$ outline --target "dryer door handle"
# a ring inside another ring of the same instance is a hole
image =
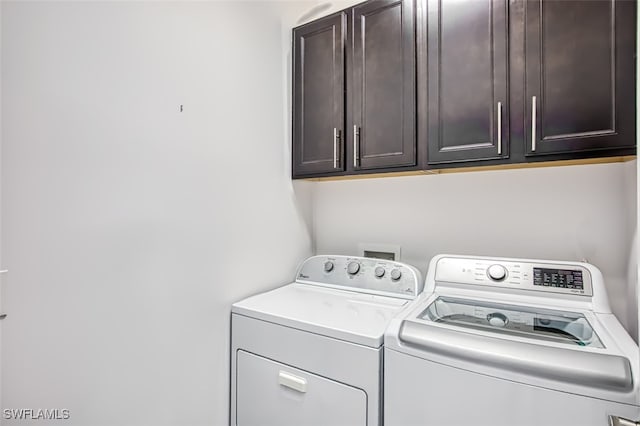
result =
[[[546,346],[463,332],[448,329],[423,323],[404,320],[400,330],[399,338],[401,342],[424,352],[500,369],[523,373],[531,376],[571,383],[578,385],[617,391],[627,392],[633,389],[633,384],[629,360],[621,356]]]
[[[306,393],[307,383],[306,379],[287,372],[280,370],[279,373],[279,384],[299,392],[302,393]]]

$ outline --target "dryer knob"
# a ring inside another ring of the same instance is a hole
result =
[[[331,261],[326,261],[324,264],[324,270],[325,272],[329,272],[333,270],[334,266],[333,262]]]
[[[504,266],[497,264],[495,264],[490,266],[487,270],[487,274],[492,280],[497,281],[501,281],[506,278],[507,272]]]
[[[398,269],[393,269],[390,274],[392,280],[396,281],[400,279],[402,275],[402,272]]]
[[[349,263],[347,267],[347,271],[350,275],[354,275],[358,273],[360,269],[360,264],[357,262],[353,261]]]
[[[374,273],[377,278],[381,278],[383,277],[385,273],[385,269],[383,267],[379,266],[375,268]]]

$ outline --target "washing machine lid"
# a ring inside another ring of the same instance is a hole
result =
[[[464,328],[479,330],[498,336],[516,336],[523,337],[537,341],[549,341],[574,346],[586,346],[598,348],[604,348],[603,344],[595,331],[585,316],[580,313],[550,309],[532,308],[507,304],[473,300],[452,297],[440,296],[435,299],[418,317],[424,320]]]
[[[587,318],[581,313],[498,303],[434,295],[426,309],[416,310],[418,314],[402,321],[398,336],[400,342],[419,349],[422,353],[445,357],[453,362],[458,360],[565,383],[616,392],[630,392],[634,386],[630,362],[627,358],[607,349]]]
[[[392,318],[410,302],[405,299],[327,288],[305,284],[293,283],[269,292],[254,296],[232,305],[232,312],[238,314],[342,340],[375,348],[382,346],[385,329]]]

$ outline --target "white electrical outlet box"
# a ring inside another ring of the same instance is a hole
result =
[[[401,249],[400,245],[383,244],[371,243],[359,243],[358,246],[359,255],[365,257],[376,258],[395,261],[400,261],[401,257]]]

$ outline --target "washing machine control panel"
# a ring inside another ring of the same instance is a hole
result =
[[[589,296],[593,295],[591,274],[587,268],[578,264],[564,264],[508,261],[500,260],[468,258],[444,257],[437,262],[435,276],[436,282],[518,289],[543,292]]]
[[[393,295],[391,296],[413,299],[421,292],[424,285],[419,272],[413,267],[404,263],[373,258],[342,256],[315,256],[306,260],[299,269],[296,280],[303,283],[312,284],[376,294]]]

